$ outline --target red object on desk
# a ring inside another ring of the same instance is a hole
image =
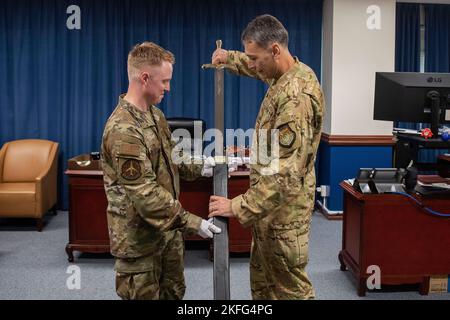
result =
[[[421,135],[423,137],[426,139],[432,138],[433,136],[433,134],[431,130],[432,129],[426,128],[422,130]]]
[[[364,296],[367,288],[366,282],[371,273],[367,273],[368,267],[374,265],[379,267],[381,272],[381,284],[403,284],[420,283],[420,294],[428,294],[429,276],[450,274],[450,217],[439,217],[426,212],[406,196],[394,194],[362,194],[354,190],[350,184],[343,181],[340,185],[344,191],[343,231],[342,240],[342,249],[339,254],[340,265],[343,271],[349,268],[358,281],[357,291],[359,296]],[[416,199],[425,206],[437,211],[445,213],[450,212],[450,197],[442,195],[423,197],[415,194]]]

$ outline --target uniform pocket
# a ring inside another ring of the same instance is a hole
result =
[[[154,273],[152,269],[152,271],[137,273],[116,273],[116,291],[119,296],[123,299],[128,300],[152,300],[159,299],[159,286]]]
[[[115,258],[115,265],[114,269],[120,273],[132,273],[153,272],[155,269],[155,262],[152,255],[148,255],[144,257],[130,258]]]
[[[270,238],[273,242],[273,248],[275,255],[279,258],[290,267],[296,267],[303,266],[307,263],[308,259],[308,235],[299,235],[299,229],[283,230],[276,229],[271,231]]]
[[[108,198],[108,213],[111,213],[122,216],[126,216],[127,214],[127,207],[128,201],[126,201],[126,197],[127,197],[126,193],[122,186],[118,185],[113,186],[115,187],[111,187],[107,190]]]

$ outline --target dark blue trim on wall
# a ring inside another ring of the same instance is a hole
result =
[[[318,181],[317,185],[330,185],[330,196],[327,204],[327,208],[332,211],[343,211],[343,190],[339,187],[339,183],[346,179],[354,178],[359,168],[366,167],[372,167],[387,168],[392,166],[392,146],[335,146],[322,141],[319,147],[320,158],[318,159],[319,163]],[[317,199],[320,200],[319,196]]]

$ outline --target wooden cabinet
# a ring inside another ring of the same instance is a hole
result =
[[[208,219],[208,214],[209,198],[213,193],[213,179],[201,178],[193,182],[181,181],[180,184],[180,201],[185,209],[206,219]],[[243,228],[237,219],[233,218],[229,218],[229,251],[233,253],[246,253],[250,252],[252,237],[250,228]],[[249,179],[248,172],[233,172],[228,180],[228,198],[233,198],[246,192],[249,187]],[[191,237],[187,237],[186,240],[200,241],[204,241],[206,240],[198,236],[193,236]]]
[[[73,263],[73,251],[92,252],[109,252],[109,238],[106,219],[107,202],[103,184],[103,177],[101,171],[97,171],[67,170],[66,173],[69,178],[69,243],[65,246],[69,261]]]
[[[437,165],[438,163],[439,176],[447,178],[450,178],[450,156],[448,155],[440,155],[439,157],[438,155]]]
[[[102,171],[94,170],[66,170],[69,180],[69,242],[66,247],[69,261],[74,262],[73,251],[90,252],[109,252],[109,240],[106,217],[107,199],[104,191]],[[182,181],[180,185],[180,201],[185,209],[204,218],[208,217],[208,210],[209,198],[213,190],[211,178],[201,178],[192,182]],[[251,230],[243,228],[236,219],[230,219],[229,230],[230,252],[249,252],[251,244]],[[232,173],[228,187],[229,197],[233,197],[245,192],[249,186],[248,172]],[[189,241],[209,241],[197,236],[185,238]]]
[[[411,199],[403,195],[395,194],[362,194],[356,191],[348,183],[344,182],[339,185],[344,189],[343,234],[342,249],[339,254],[342,271],[348,268],[357,279],[359,296],[364,296],[367,288],[366,281],[374,272],[367,268],[373,265],[379,267],[381,278],[381,284],[407,284],[420,283],[420,294],[427,294],[430,275],[450,275],[450,217],[441,217],[426,212]],[[427,196],[413,195],[419,202],[435,211],[446,213],[450,213],[450,197],[446,195]]]
[[[203,177],[193,181],[180,181],[180,194],[179,199],[184,209],[205,219],[207,219],[208,215],[209,199],[212,194],[213,183],[212,179]],[[185,236],[185,240],[196,241],[207,241],[199,236],[195,235],[190,237]]]
[[[243,253],[250,252],[251,242],[252,242],[251,227],[246,228],[242,227],[242,226],[236,218],[230,218],[229,221],[229,246],[230,252]],[[247,172],[237,172],[232,175],[228,181],[228,198],[232,199],[237,196],[244,193],[248,190],[250,182],[249,177]]]

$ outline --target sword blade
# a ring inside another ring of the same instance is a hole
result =
[[[217,160],[214,170],[214,194],[219,196],[228,197],[227,189],[228,177],[228,167],[224,156],[224,68],[215,69],[215,128],[221,132],[215,137],[215,155]],[[222,232],[214,236],[214,299],[217,300],[230,300],[229,261],[229,247],[228,224],[228,219],[221,217],[214,217],[214,224],[221,228]]]

